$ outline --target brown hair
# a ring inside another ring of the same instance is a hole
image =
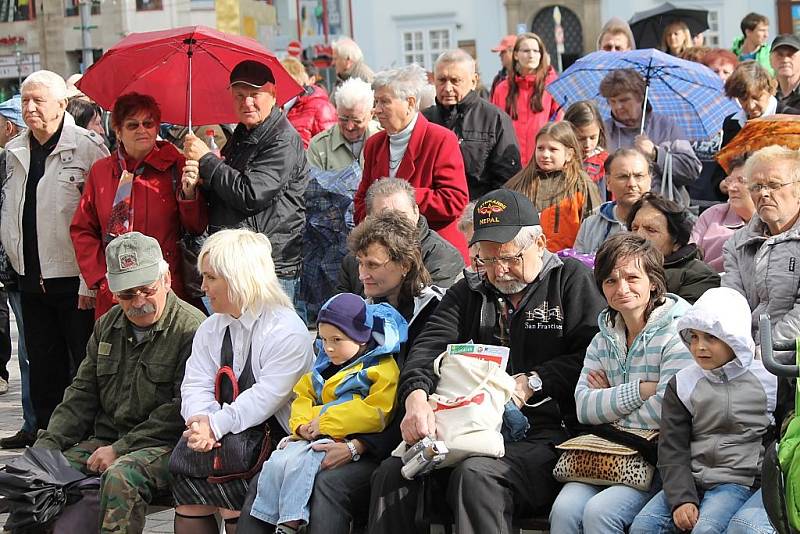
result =
[[[576,191],[585,178],[582,163],[582,151],[571,122],[561,121],[553,123],[549,123],[542,127],[537,134],[536,139],[537,144],[540,137],[547,136],[569,149],[573,149],[573,158],[566,163],[562,171],[563,177],[563,191]],[[540,178],[535,153],[526,166],[506,183],[506,188],[522,193],[528,197],[536,207]]]
[[[736,67],[730,76],[726,81],[724,86],[726,96],[733,98],[745,98],[749,95],[759,95],[765,91],[774,96],[777,90],[777,82],[757,61],[749,60],[741,63]]]
[[[390,260],[409,268],[408,272],[402,282],[398,300],[401,307],[413,303],[414,297],[418,296],[423,288],[431,285],[432,280],[422,260],[419,237],[416,227],[404,214],[395,210],[385,210],[377,214],[367,216],[350,234],[347,241],[349,251],[354,255],[365,252],[371,245],[376,243],[385,247]]]
[[[534,88],[529,101],[530,110],[536,113],[543,111],[542,98],[545,87],[545,81],[550,69],[550,59],[543,41],[537,34],[529,32],[518,34],[512,53],[516,54],[524,40],[531,39],[535,40],[538,44],[541,53],[540,57],[540,61],[535,73],[535,77]],[[518,74],[518,61],[513,56],[511,72],[507,78],[509,88],[505,104],[505,110],[514,121],[518,118],[517,107],[517,101],[519,93],[519,87],[516,78],[516,74]]]
[[[161,113],[159,105],[152,96],[131,92],[118,97],[114,104],[111,114],[111,125],[114,130],[120,129],[124,120],[131,116],[143,112],[147,112],[156,123],[160,123],[161,119]]]
[[[740,27],[743,35],[746,35],[746,30],[754,31],[759,24],[769,24],[769,20],[766,16],[753,12],[748,14],[741,20]]]
[[[633,222],[638,211],[646,205],[649,205],[662,213],[666,217],[668,233],[679,247],[685,246],[691,238],[692,223],[685,208],[673,201],[666,199],[658,194],[647,192],[635,202],[631,208],[627,219],[626,224],[629,229],[633,227]]]
[[[646,88],[646,83],[643,77],[634,69],[618,69],[611,72],[604,77],[599,86],[599,92],[602,97],[607,98],[615,97],[624,93],[629,92],[639,96],[643,101]]]
[[[639,260],[653,287],[650,293],[650,298],[644,313],[646,321],[654,309],[664,303],[664,296],[667,292],[666,277],[663,265],[663,254],[649,241],[638,235],[631,232],[621,232],[611,236],[600,246],[595,257],[594,276],[595,282],[601,293],[603,293],[603,283],[609,276],[621,259],[633,258]],[[617,312],[609,306],[608,311],[612,324]]]
[[[599,133],[598,146],[605,148],[607,144],[607,140],[604,125],[604,121],[595,103],[590,100],[584,100],[573,103],[566,111],[563,118],[570,123],[576,128],[580,128],[595,124],[599,127]]]
[[[702,64],[705,56],[711,49],[707,47],[702,46],[693,47],[685,48],[681,54],[680,53],[680,58],[689,61]]]
[[[674,56],[679,57],[687,49],[693,46],[692,37],[688,27],[683,21],[676,20],[666,26],[662,34],[660,49],[665,52]],[[674,50],[670,49],[667,43],[667,35],[671,29],[677,27],[684,37],[682,45],[681,43],[678,49]]]

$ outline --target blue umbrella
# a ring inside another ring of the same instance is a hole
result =
[[[647,83],[643,106],[650,102],[653,111],[671,117],[683,130],[689,140],[705,140],[719,131],[725,118],[741,109],[730,99],[725,96],[722,81],[706,66],[674,57],[654,49],[620,52],[599,51],[591,53],[576,61],[555,80],[548,85],[547,89],[556,101],[564,108],[579,100],[593,100],[597,102],[604,117],[611,118],[611,111],[605,99],[599,93],[600,82],[611,71],[622,69],[633,69],[640,73]],[[643,130],[645,116],[643,112],[642,125]]]

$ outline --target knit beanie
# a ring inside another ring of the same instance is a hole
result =
[[[372,332],[372,318],[368,316],[366,303],[362,297],[351,293],[341,293],[331,298],[323,305],[318,314],[317,323],[325,323],[335,326],[356,343],[365,343],[370,339]]]

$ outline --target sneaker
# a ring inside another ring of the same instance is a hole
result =
[[[5,449],[21,449],[33,445],[36,439],[36,434],[20,430],[13,436],[6,438],[0,439],[0,448]]]
[[[0,377],[0,395],[8,393],[9,389],[9,384],[7,380]]]

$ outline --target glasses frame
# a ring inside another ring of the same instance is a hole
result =
[[[490,258],[481,258],[480,255],[476,255],[474,261],[477,266],[486,267],[496,267],[496,265],[502,265],[504,269],[508,269],[524,263],[524,253],[534,244],[531,243],[524,247],[515,255],[509,256]]]
[[[147,286],[143,286],[119,292],[114,294],[118,300],[125,301],[133,300],[140,295],[146,298],[151,297],[159,291],[162,280],[161,278],[154,283]]]
[[[768,190],[770,194],[774,193],[786,186],[791,184],[798,183],[800,180],[793,180],[786,182],[780,182],[777,184],[772,184],[752,183],[747,186],[748,191],[752,194],[762,194],[763,190]]]

